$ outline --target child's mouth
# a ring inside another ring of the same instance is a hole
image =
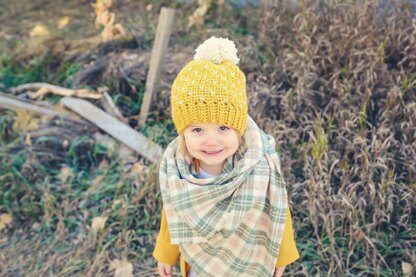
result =
[[[221,150],[217,150],[219,151],[202,151],[203,153],[207,155],[212,156],[219,154],[219,153],[223,151]]]

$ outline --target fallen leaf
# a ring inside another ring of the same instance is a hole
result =
[[[94,232],[97,232],[103,229],[104,229],[107,218],[105,217],[94,217],[92,221],[91,227]]]
[[[110,264],[110,270],[115,270],[114,275],[114,277],[133,277],[133,265],[129,262],[125,260],[121,260],[115,259]]]
[[[69,177],[71,173],[71,169],[67,166],[63,166],[61,169],[59,176],[59,177],[63,184],[64,183],[65,183]]]
[[[0,222],[5,223],[3,224],[7,225],[11,224],[13,220],[12,221],[12,216],[6,213],[4,213],[0,215]]]
[[[20,109],[16,111],[16,113],[15,120],[13,124],[13,129],[20,132],[21,131],[32,131],[38,129],[40,125],[46,122],[49,118],[49,116],[40,115],[36,115],[22,109]]]
[[[410,276],[413,270],[413,266],[411,264],[406,262],[402,262],[401,267],[402,265],[403,276]]]
[[[12,217],[8,214],[4,213],[0,215],[0,231],[4,229],[9,225],[12,223]]]
[[[118,205],[122,204],[123,203],[123,199],[118,199],[114,201],[112,205],[113,208]]]
[[[96,20],[95,21],[95,25],[97,29],[101,27],[100,26],[112,25],[115,19],[115,14],[113,13],[111,13],[107,10],[106,10],[97,14]]]
[[[112,0],[97,0],[96,3],[97,4],[101,4],[106,6],[107,7],[111,7],[112,5]]]
[[[143,173],[145,168],[144,165],[138,162],[137,162],[132,166],[131,173],[131,174],[135,175],[136,174],[138,175]]]
[[[32,146],[31,137],[29,133],[27,133],[25,137],[25,144],[29,146]]]
[[[100,163],[98,167],[99,170],[102,170],[108,167],[109,163],[108,160],[104,160],[101,162]]]
[[[33,37],[48,36],[49,34],[49,32],[46,26],[42,24],[37,24],[30,32],[30,36]]]
[[[13,124],[13,129],[19,131],[30,131],[35,130],[37,129],[39,124],[38,120],[25,110],[17,110],[16,113],[15,120]]]
[[[59,29],[63,29],[65,27],[69,24],[71,18],[69,16],[65,16],[61,18],[60,18],[58,22],[58,27]]]

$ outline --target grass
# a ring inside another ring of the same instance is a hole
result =
[[[0,171],[1,181],[0,203],[2,212],[9,212],[13,217],[13,228],[7,230],[7,240],[0,241],[0,249],[3,254],[1,263],[11,265],[14,261],[18,261],[18,268],[2,267],[0,275],[15,274],[19,275],[42,276],[49,274],[56,276],[70,276],[84,274],[91,276],[101,273],[109,275],[108,266],[110,260],[126,258],[136,260],[136,272],[149,266],[144,262],[149,255],[149,249],[142,246],[154,244],[154,237],[158,224],[158,217],[148,211],[160,211],[160,199],[154,182],[155,168],[151,166],[139,172],[124,168],[120,158],[115,154],[110,154],[106,146],[97,143],[87,136],[79,136],[71,141],[66,151],[60,153],[60,157],[53,158],[62,161],[53,168],[46,168],[40,163],[28,163],[28,156],[35,160],[41,155],[46,153],[32,151],[29,147],[20,145],[20,141],[14,141],[12,136],[2,142],[3,147],[20,147],[19,152],[0,155],[2,166]],[[105,228],[96,235],[91,229],[91,220],[98,216],[108,217]],[[44,140],[34,141],[32,147],[36,148],[39,143],[51,143]],[[63,171],[68,170],[70,174],[63,178]],[[8,115],[1,115],[2,120]]]
[[[23,67],[5,56],[0,59],[0,74],[2,74],[1,85],[3,89],[7,89],[21,84],[33,82],[42,82],[48,79],[46,74],[43,70],[44,67],[51,62],[50,58],[39,59],[35,59],[31,60],[28,64]]]
[[[180,21],[171,38],[177,48],[194,44],[215,32],[232,36],[243,49],[241,68],[253,78],[248,81],[251,113],[257,117],[259,125],[276,138],[278,150],[282,160],[283,170],[289,193],[296,240],[302,259],[287,268],[286,276],[403,276],[402,263],[416,264],[416,223],[414,218],[416,203],[414,133],[415,125],[415,46],[411,43],[415,30],[410,28],[409,9],[404,9],[405,14],[386,15],[386,24],[378,24],[369,6],[350,5],[331,0],[330,12],[323,14],[311,2],[303,1],[300,10],[272,9],[255,14],[236,7],[214,7],[206,19],[207,30],[192,30],[190,35],[185,35],[186,18],[196,5],[175,4]],[[36,137],[36,131],[19,131],[14,127],[15,112],[0,110],[0,212],[13,215],[13,224],[1,231],[0,246],[0,276],[109,276],[114,274],[108,267],[113,259],[127,260],[133,263],[134,273],[143,276],[153,276],[156,263],[151,256],[160,219],[161,200],[157,184],[157,166],[136,160],[126,160],[115,150],[97,141],[88,130],[80,131],[68,122],[59,127],[62,132]],[[61,62],[52,57],[35,58],[24,66],[4,55],[0,60],[0,89],[5,90],[26,82],[50,82],[71,87],[71,77],[83,66],[82,62]],[[145,86],[138,78],[128,76],[122,80],[109,77],[102,82],[109,87],[114,101],[135,129]],[[146,125],[141,131],[164,148],[176,135],[169,113],[168,102],[158,98]],[[152,28],[138,31],[142,39],[141,46],[150,48],[155,31],[157,11],[166,1],[148,0],[155,8],[140,20]],[[91,224],[94,217],[107,217],[104,229],[94,233]],[[25,144],[25,134],[32,134],[32,145]],[[60,97],[47,99],[58,101]]]
[[[56,57],[50,55],[46,55],[42,57],[36,57],[30,60],[25,64],[21,64],[15,60],[10,56],[3,55],[0,59],[0,74],[3,76],[0,80],[0,87],[5,90],[23,84],[35,82],[42,82],[51,83],[57,85],[64,85],[71,88],[70,80],[68,79],[80,70],[82,64],[65,62],[61,64]]]

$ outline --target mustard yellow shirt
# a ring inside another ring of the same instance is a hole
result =
[[[189,265],[188,265],[180,254],[179,245],[172,245],[170,242],[170,236],[167,223],[166,214],[164,209],[162,209],[162,213],[160,231],[158,236],[156,242],[155,248],[153,254],[154,258],[159,262],[172,265],[176,264],[180,257],[180,266],[181,272],[183,277],[186,277],[186,274],[189,269]],[[283,236],[276,265],[276,267],[280,267],[288,265],[292,263],[299,258],[299,254],[294,239],[291,215],[289,208],[288,207]]]

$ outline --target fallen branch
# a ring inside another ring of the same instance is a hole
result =
[[[5,93],[0,92],[0,107],[13,110],[17,110],[22,109],[40,114],[51,116],[60,115],[64,117],[70,117],[71,115],[70,114],[63,111],[59,111],[50,107],[45,106],[28,100],[22,99],[20,99],[14,96],[9,95]]]
[[[52,109],[38,104],[32,103],[29,101],[21,99],[19,99],[16,97],[11,96],[4,93],[0,93],[0,106],[1,108],[5,108],[13,110],[24,109],[33,112],[37,113],[52,116],[60,114],[56,111]]]
[[[10,109],[16,111],[21,110],[25,110],[34,113],[48,116],[52,117],[54,116],[58,116],[67,120],[70,120],[79,124],[90,124],[84,120],[79,118],[79,116],[64,109],[61,110],[53,107],[49,107],[29,100],[24,99],[20,99],[16,97],[0,92],[0,108]]]
[[[128,124],[128,119],[124,118],[122,114],[118,108],[113,101],[110,95],[106,92],[103,93],[103,97],[101,100],[101,104],[102,104],[104,109],[110,114],[118,119],[124,123]]]
[[[98,99],[102,98],[102,94],[86,89],[69,89],[49,84],[45,83],[29,83],[27,84],[21,85],[11,89],[11,92],[16,94],[16,93],[24,91],[30,91],[37,90],[36,92],[29,95],[32,99],[42,98],[46,94],[50,93],[62,96],[73,96],[83,98]]]
[[[68,97],[64,97],[61,101],[65,107],[69,108],[88,120],[98,127],[129,147],[152,162],[157,163],[162,156],[163,151],[161,147],[133,129],[95,106],[89,102],[84,100]]]

